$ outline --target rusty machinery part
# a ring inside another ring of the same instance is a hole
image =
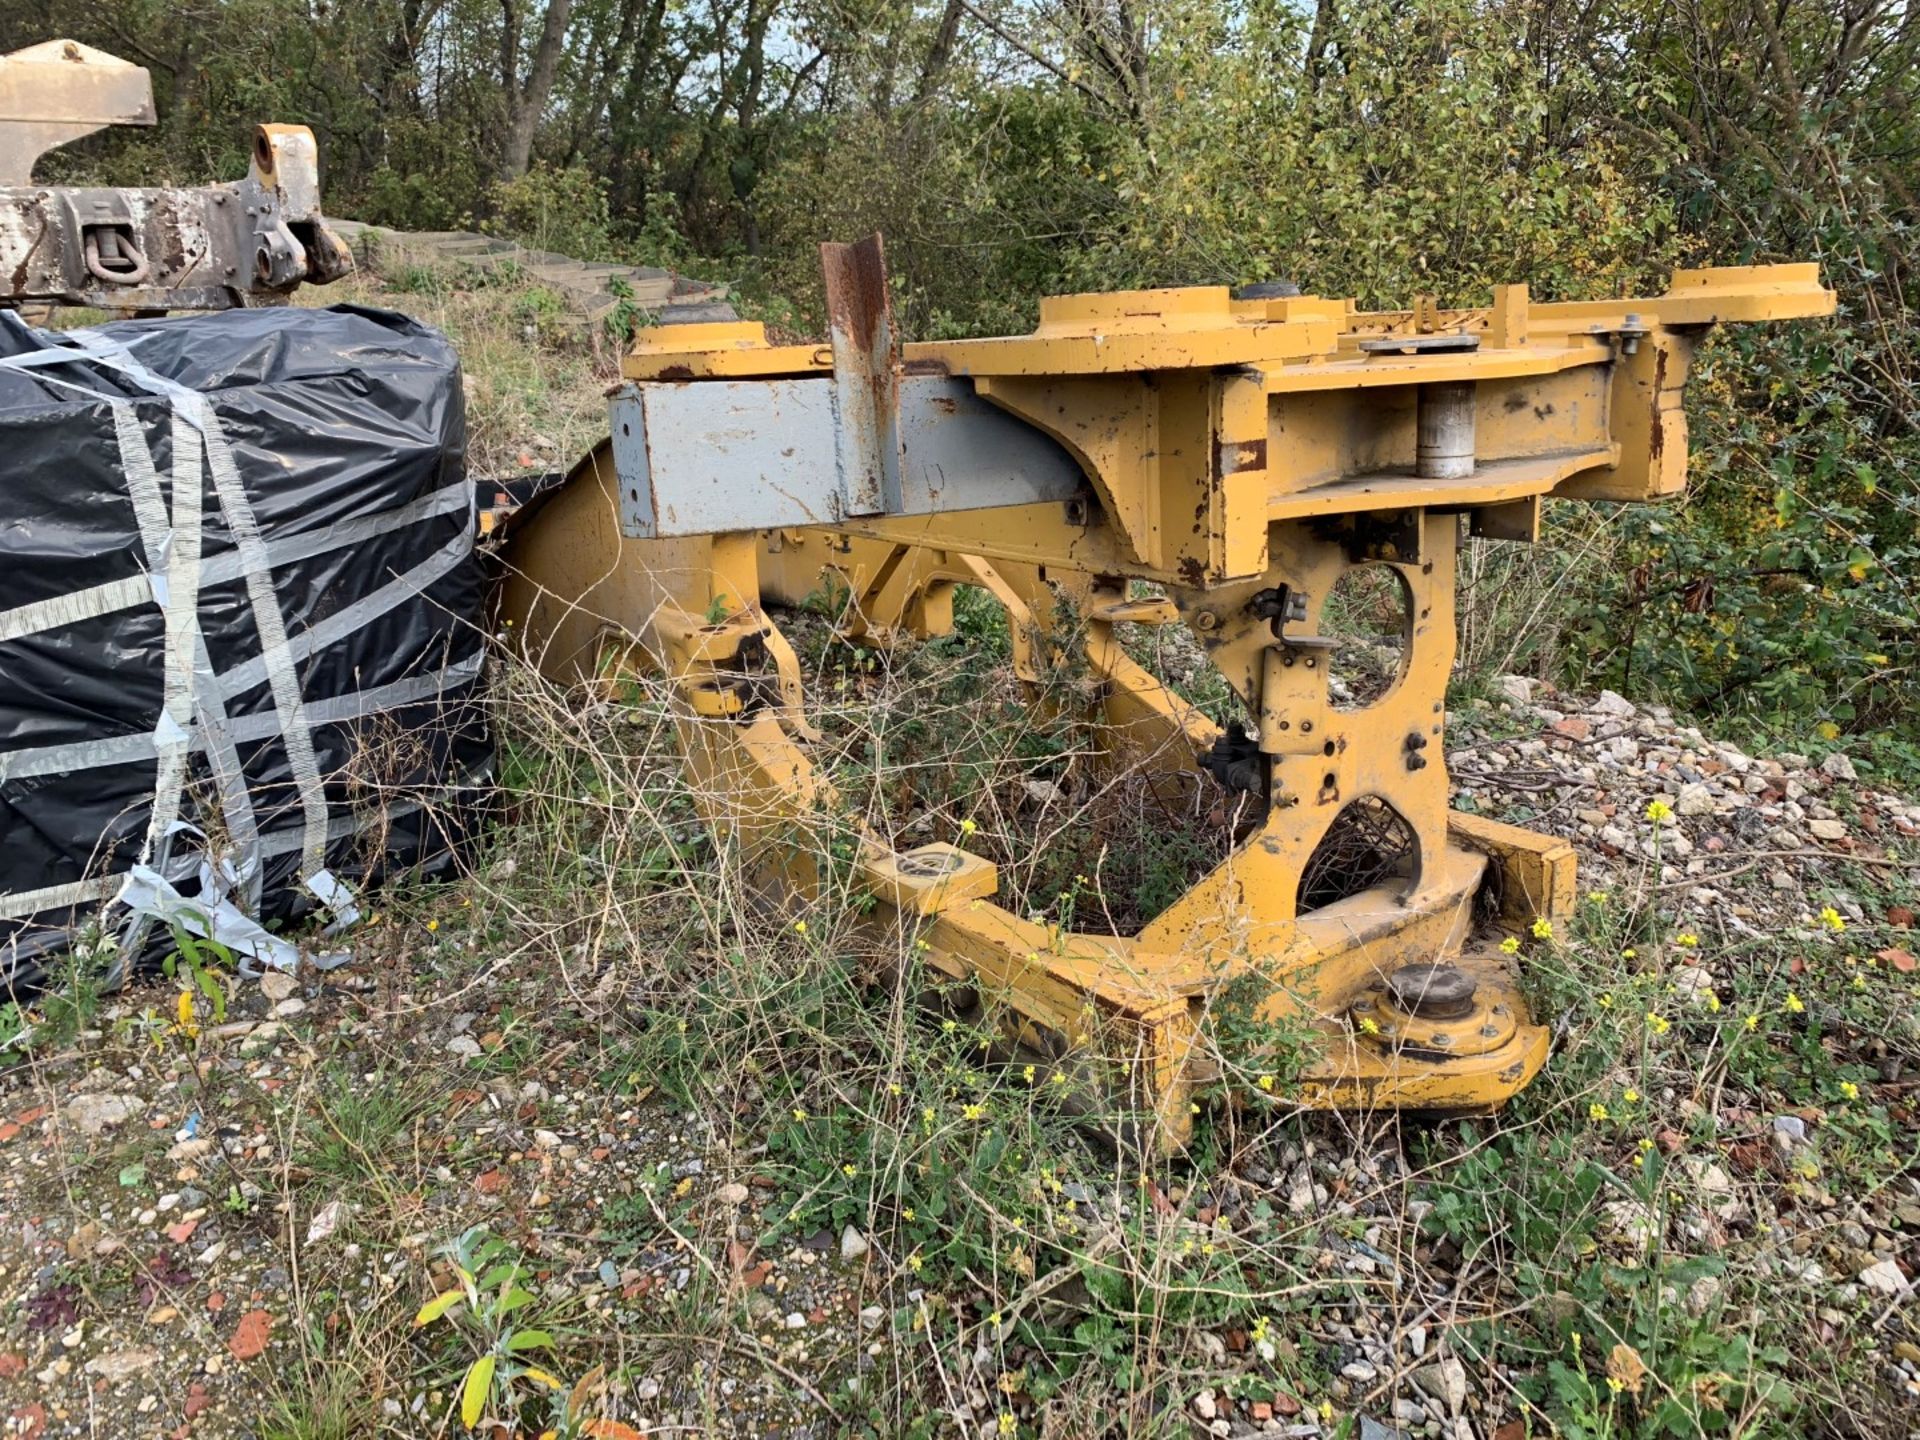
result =
[[[1575,855],[1565,842],[1451,810],[1442,738],[1461,534],[1535,541],[1543,497],[1641,501],[1680,492],[1688,463],[1682,396],[1693,348],[1711,324],[1825,315],[1835,303],[1811,265],[1680,271],[1657,299],[1533,305],[1524,286],[1501,287],[1489,308],[1368,313],[1343,300],[1218,287],[1047,298],[1033,335],[901,345],[893,332],[878,236],[855,247],[824,247],[833,334],[827,344],[771,345],[758,324],[720,323],[641,331],[624,363],[608,441],[510,528],[501,606],[535,663],[556,682],[601,685],[630,665],[667,678],[698,807],[772,886],[810,893],[817,865],[796,834],[837,800],[811,761],[799,666],[768,607],[798,604],[830,577],[851,599],[848,636],[874,646],[950,630],[956,585],[980,586],[1008,610],[1016,676],[1036,681],[1048,646],[1083,645],[1109,764],[1184,782],[1210,770],[1240,809],[1232,854],[1135,935],[1084,933],[1035,923],[998,905],[995,866],[955,845],[900,852],[867,833],[855,863],[879,923],[923,942],[929,970],[995,1015],[1017,1052],[1120,1078],[1110,1092],[1153,1118],[1163,1145],[1185,1139],[1195,1091],[1222,1077],[1204,1019],[1215,996],[1240,976],[1260,977],[1263,1016],[1307,1018],[1323,1043],[1286,1098],[1305,1104],[1477,1112],[1512,1096],[1545,1062],[1549,1034],[1530,1017],[1500,937],[1570,909]],[[1364,696],[1331,690],[1330,596],[1356,570],[1384,570],[1405,609],[1395,670]],[[1223,730],[1127,656],[1114,626],[1184,622],[1246,706],[1250,722]],[[1083,618],[1071,641],[1050,628],[1063,591]]]
[[[32,167],[45,151],[111,124],[154,124],[150,79],[146,70],[72,41],[58,40],[0,56],[0,305],[84,305],[119,311],[212,310],[279,301],[301,283],[326,284],[352,271],[352,256],[344,241],[328,227],[320,210],[317,146],[306,126],[260,125],[253,138],[249,175],[241,181],[196,188],[64,187],[32,184]]]

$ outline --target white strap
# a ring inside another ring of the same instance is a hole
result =
[[[118,873],[31,890],[0,894],[0,921],[23,918],[45,911],[67,908],[107,899],[115,892],[121,877]]]
[[[363,691],[310,702],[305,708],[310,725],[327,725],[440,695],[474,679],[483,667],[484,653],[477,652],[440,670],[407,677]],[[0,783],[35,776],[141,762],[155,757],[154,734],[145,732],[0,753]],[[279,731],[276,713],[237,716],[223,720],[217,728],[207,723],[204,710],[201,724],[190,737],[190,747],[216,753],[214,735],[224,735],[231,744],[252,743],[273,738]],[[209,687],[217,699],[220,686]]]
[[[393,532],[423,521],[473,509],[474,491],[468,482],[456,482],[395,508],[298,535],[280,537],[266,543],[269,563],[275,569]],[[104,583],[0,612],[0,644],[153,602],[158,603],[155,582],[144,574]],[[204,590],[237,579],[243,570],[237,551],[226,551],[201,561],[200,588]]]
[[[240,556],[256,628],[263,646],[258,662],[264,668],[279,717],[290,772],[299,794],[306,835],[300,870],[303,878],[323,869],[327,820],[325,796],[283,615],[273,585],[270,564],[255,516],[215,414],[198,396],[208,465],[231,537]]]
[[[157,761],[155,795],[140,855],[143,864],[152,858],[157,841],[175,822],[186,775],[190,730],[194,717],[193,657],[198,630],[198,599],[201,544],[201,448],[198,434],[182,423],[175,408],[173,428],[172,515],[168,517],[152,458],[131,402],[116,399],[111,404],[122,468],[126,476],[156,597],[164,614],[163,698],[153,733]]]

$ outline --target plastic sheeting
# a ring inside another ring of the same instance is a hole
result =
[[[61,334],[39,332],[0,312],[0,986],[30,986],[80,927],[98,918],[136,958],[174,923],[221,938],[254,962],[285,967],[300,952],[273,931],[324,906],[334,938],[308,949],[319,960],[342,959],[359,892],[398,870],[443,871],[482,816],[494,758],[481,698],[484,645],[459,362],[444,336],[401,315],[343,306],[327,310],[269,309],[120,323]]]

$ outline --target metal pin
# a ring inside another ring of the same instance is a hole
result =
[[[1472,382],[1437,382],[1420,386],[1417,391],[1416,438],[1416,473],[1420,478],[1459,479],[1471,477],[1475,472],[1476,385]]]

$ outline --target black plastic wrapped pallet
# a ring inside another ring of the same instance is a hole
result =
[[[401,315],[343,306],[325,310],[269,309],[115,323],[67,336],[38,332],[0,313],[0,987],[28,986],[141,865],[190,896],[208,888],[259,922],[294,921],[314,909],[329,877],[359,892],[398,871],[444,871],[485,816],[494,756],[482,700],[484,642],[459,361],[444,336]]]

